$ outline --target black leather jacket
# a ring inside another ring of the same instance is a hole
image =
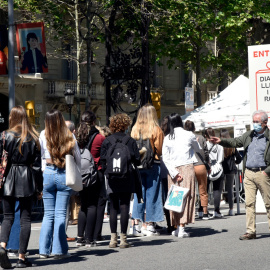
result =
[[[38,149],[36,144],[34,140],[29,136],[27,137],[22,145],[22,154],[20,153],[18,148],[20,139],[19,135],[12,132],[5,132],[5,141],[4,148],[8,153],[8,166],[7,164],[8,172],[4,183],[3,190],[3,196],[23,197],[27,197],[31,196],[36,192],[41,192],[43,188],[43,178],[41,168],[41,153]],[[3,148],[3,144],[2,135],[1,133],[0,142],[0,154],[2,157]]]

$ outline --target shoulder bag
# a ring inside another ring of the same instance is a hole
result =
[[[73,156],[74,155],[68,154],[65,156],[66,162],[66,185],[68,186],[75,191],[80,191],[83,189],[82,178],[80,170],[77,165]]]
[[[164,207],[169,210],[176,212],[181,213],[184,211],[186,203],[186,199],[188,194],[190,190],[188,188],[184,188],[176,185],[172,185],[168,193],[168,194]]]

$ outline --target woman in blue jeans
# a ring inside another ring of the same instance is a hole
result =
[[[40,234],[39,247],[40,258],[48,258],[50,254],[53,254],[55,259],[60,259],[69,257],[65,228],[65,222],[67,211],[67,205],[69,201],[71,190],[66,184],[65,155],[71,153],[74,155],[75,160],[79,167],[81,166],[81,159],[79,149],[74,136],[67,127],[60,111],[52,110],[47,112],[45,118],[45,130],[41,132],[40,136],[41,152],[42,157],[46,159],[46,166],[43,175],[43,191],[44,215]]]
[[[143,169],[139,169],[141,177],[142,185],[143,203],[139,204],[136,194],[134,197],[134,201],[132,217],[135,219],[143,221],[143,226],[140,231],[145,235],[150,236],[159,234],[154,227],[155,222],[164,221],[162,197],[162,192],[160,174],[160,157],[162,154],[162,147],[164,136],[163,132],[159,126],[155,109],[151,104],[146,104],[139,110],[137,119],[130,136],[137,141],[141,139],[145,140],[149,140],[153,151],[154,161],[151,168]]]

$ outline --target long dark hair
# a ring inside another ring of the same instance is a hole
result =
[[[88,143],[90,134],[91,126],[93,126],[95,122],[96,118],[95,114],[91,111],[88,110],[83,113],[81,117],[81,121],[76,133],[76,137],[78,144],[80,148],[84,148],[87,143]]]
[[[235,152],[235,148],[225,148],[224,146],[224,157],[226,158],[230,156]],[[228,130],[226,129],[222,129],[220,132],[220,138],[231,138],[231,137]]]
[[[169,135],[169,139],[173,139],[175,138],[174,129],[174,128],[181,127],[183,128],[183,123],[180,115],[176,113],[172,113],[172,114],[168,116]]]
[[[166,136],[170,133],[169,122],[169,116],[165,116],[167,117],[164,117],[161,123],[161,126],[160,126],[165,136]]]

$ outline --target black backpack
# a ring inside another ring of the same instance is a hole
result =
[[[147,139],[143,140],[140,136],[140,140],[136,140],[136,142],[140,153],[141,165],[137,167],[140,169],[148,169],[152,168],[154,161],[154,152],[153,150],[149,139]]]
[[[108,150],[107,152],[106,159],[106,166],[105,175],[106,175],[108,179],[124,179],[128,177],[128,174],[131,169],[131,158],[129,149],[127,145],[128,141],[129,141],[130,137],[126,135],[126,136],[121,139],[117,138],[116,137],[112,135],[107,138],[111,145]]]
[[[86,188],[93,185],[97,182],[97,169],[95,164],[94,159],[89,149],[91,149],[90,148],[95,137],[98,133],[95,133],[90,139],[87,145],[82,149],[80,149],[81,159],[81,172],[83,184],[83,187]]]

